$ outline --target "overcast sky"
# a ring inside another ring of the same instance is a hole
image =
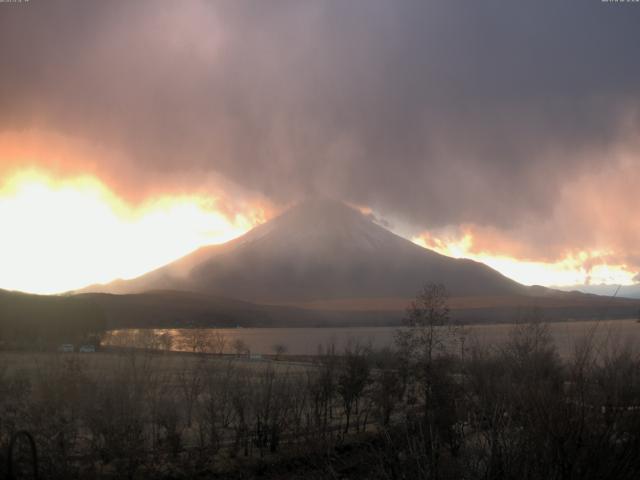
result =
[[[278,207],[317,192],[371,208],[412,235],[428,232],[454,237],[470,232],[476,250],[553,263],[579,251],[599,252],[597,261],[623,265],[634,273],[640,272],[640,215],[638,211],[640,176],[640,4],[603,2],[599,0],[549,1],[299,1],[78,1],[32,0],[19,4],[0,4],[0,141],[75,154],[40,156],[33,162],[60,175],[92,172],[128,201],[137,202],[154,193],[225,188],[262,196]],[[0,175],[24,167],[13,156],[0,159]]]

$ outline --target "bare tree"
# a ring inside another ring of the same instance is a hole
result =
[[[182,332],[180,342],[182,348],[193,353],[204,353],[207,349],[207,332],[203,329],[199,329],[193,328],[191,329],[187,329]]]
[[[411,387],[410,403],[421,401],[423,405],[422,422],[414,427],[421,431],[428,452],[427,465],[431,476],[436,476],[440,468],[440,452],[442,443],[450,436],[451,428],[455,421],[452,405],[453,399],[448,397],[452,394],[449,366],[445,356],[456,348],[457,326],[451,321],[446,288],[441,284],[427,283],[408,307],[404,321],[404,328],[396,332],[396,344],[401,360],[401,378]]]
[[[209,365],[204,374],[204,390],[199,403],[201,444],[207,443],[211,452],[215,453],[220,449],[225,430],[230,428],[234,415],[234,406],[232,402],[236,379],[238,375],[237,370],[232,362],[226,362],[222,366],[216,362]]]
[[[193,363],[188,360],[192,359],[185,358],[183,362],[182,368],[178,369],[176,376],[177,384],[182,396],[183,402],[186,412],[187,426],[191,426],[192,422],[193,410],[199,396],[203,390],[203,366],[202,362]]]
[[[396,331],[396,345],[402,353],[425,365],[430,365],[433,361],[435,355],[445,353],[452,347],[451,342],[455,337],[457,333],[456,325],[451,321],[446,288],[441,284],[427,283],[408,307],[403,323],[404,328]]]
[[[381,369],[376,377],[372,394],[372,399],[377,409],[382,426],[386,427],[389,425],[393,411],[399,399],[401,390],[400,378],[395,370],[387,369]]]
[[[227,344],[227,339],[223,333],[219,331],[215,330],[216,331],[211,332],[208,339],[208,343],[210,351],[215,354],[219,355],[223,355]]]
[[[330,344],[323,348],[320,344],[318,348],[319,367],[314,371],[308,372],[307,381],[307,385],[313,404],[313,418],[315,423],[315,427],[320,429],[323,439],[328,431],[330,421],[332,418],[332,411],[334,398],[336,393],[336,389],[338,364],[338,357],[335,352],[335,344]]]
[[[348,433],[353,410],[357,413],[358,403],[365,389],[370,382],[370,367],[367,355],[367,350],[358,344],[355,344],[346,346],[343,363],[338,377],[337,390],[342,399],[345,416],[345,424],[344,433]]]
[[[283,355],[287,352],[287,348],[286,345],[282,344],[279,343],[272,346],[272,350],[275,354],[275,358],[276,360],[280,360]]]
[[[247,354],[249,350],[247,345],[242,339],[238,338],[232,342],[232,347],[237,356],[241,356]]]
[[[173,337],[169,331],[165,331],[159,335],[159,346],[163,351],[167,351],[167,352],[172,350],[173,342]]]

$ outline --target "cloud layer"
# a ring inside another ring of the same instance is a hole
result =
[[[447,1],[207,2],[137,1],[90,2],[33,0],[29,3],[0,5],[0,55],[3,60],[0,88],[0,134],[24,147],[53,135],[75,151],[52,159],[43,154],[35,161],[44,167],[73,171],[89,169],[133,201],[155,191],[207,189],[214,177],[283,204],[311,193],[324,193],[370,207],[419,231],[469,224],[485,232],[486,243],[499,236],[506,252],[541,259],[559,258],[570,249],[605,249],[640,271],[640,227],[634,205],[640,166],[640,66],[636,52],[640,39],[640,6],[593,1],[479,2]],[[20,167],[25,157],[3,157],[0,172]]]

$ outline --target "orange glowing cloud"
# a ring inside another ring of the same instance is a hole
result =
[[[477,231],[472,225],[462,228],[459,236],[446,235],[441,237],[425,232],[413,238],[414,243],[433,250],[441,254],[457,258],[467,258],[484,263],[510,278],[527,285],[555,286],[589,284],[613,284],[630,285],[634,283],[635,271],[625,264],[611,264],[612,252],[593,250],[569,251],[562,257],[552,261],[524,259],[517,257],[512,252],[525,251],[530,247],[517,245],[508,238],[498,242],[494,233],[491,240],[482,237],[482,228]],[[508,245],[514,245],[513,249],[503,249]]]
[[[152,197],[134,207],[118,196],[94,176],[88,175],[57,179],[41,170],[27,169],[5,177],[0,184],[0,223],[2,227],[0,238],[0,288],[12,289],[38,293],[56,293],[78,288],[97,282],[107,282],[117,278],[131,278],[168,263],[203,245],[225,242],[244,233],[255,225],[264,221],[270,209],[260,205],[244,205],[241,211],[229,212],[229,203],[221,196],[168,195]]]
[[[0,132],[0,179],[5,179],[16,173],[31,170],[44,171],[52,178],[71,178],[91,176],[99,179],[114,195],[131,204],[141,204],[151,197],[159,197],[171,192],[175,194],[192,194],[205,195],[212,191],[221,190],[229,193],[233,196],[246,195],[246,191],[242,191],[235,185],[212,172],[199,171],[193,168],[180,168],[166,169],[159,163],[152,169],[112,145],[107,146],[90,142],[77,137],[68,136],[49,130],[30,129],[26,130],[12,130]]]
[[[509,277],[523,283],[544,285],[615,284],[627,285],[637,283],[640,269],[640,220],[635,203],[640,182],[639,153],[640,143],[612,150],[600,168],[573,178],[567,178],[553,209],[545,216],[524,215],[515,219],[509,227],[468,223],[425,231],[412,238],[414,242],[446,255],[469,258],[485,263]]]
[[[19,131],[14,130],[0,132],[0,178],[6,178],[18,171],[32,170],[36,169],[43,170],[56,177],[63,176],[92,175],[104,179],[109,171],[100,167],[109,160],[113,166],[125,165],[124,158],[112,149],[107,150],[80,140],[56,133],[34,129]]]

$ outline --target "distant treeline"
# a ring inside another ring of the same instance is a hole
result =
[[[34,295],[14,292],[0,291],[0,340],[4,346],[16,346],[31,347],[37,345],[44,346],[57,343],[80,341],[93,334],[99,334],[105,330],[105,318],[100,307],[85,299],[71,297]]]

